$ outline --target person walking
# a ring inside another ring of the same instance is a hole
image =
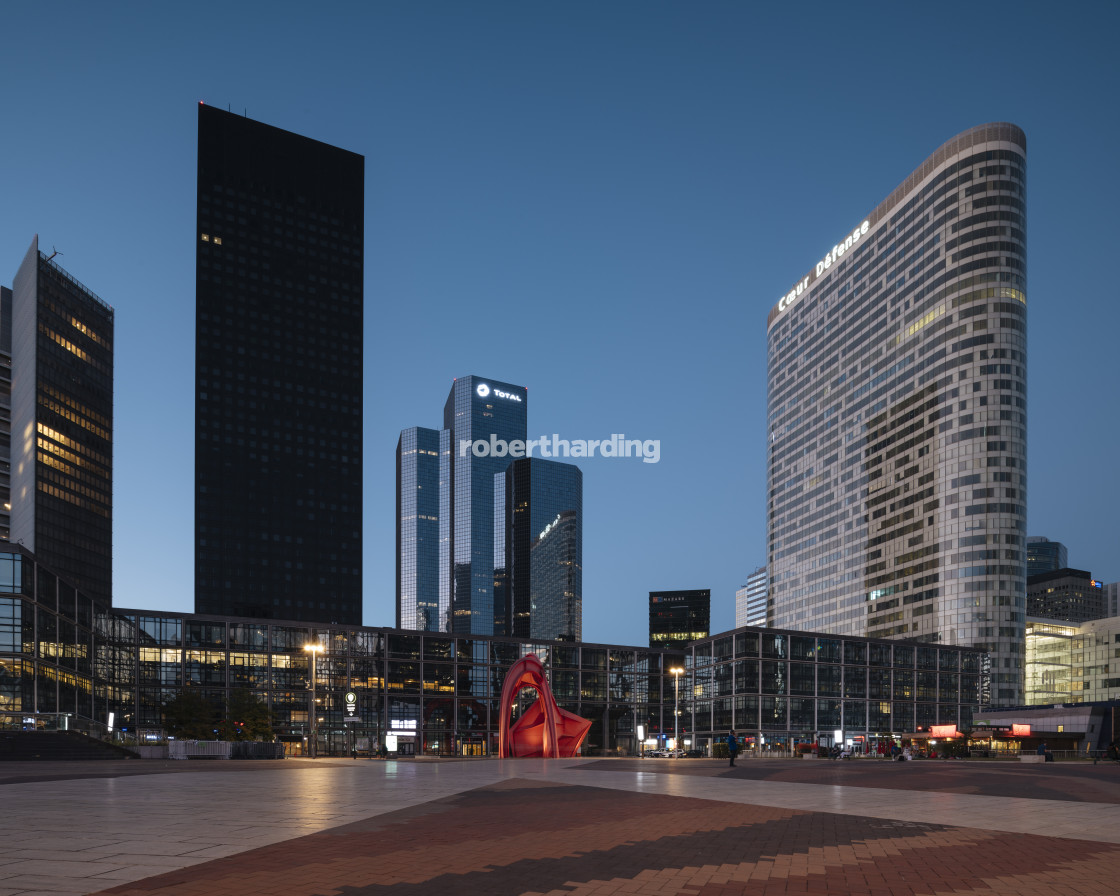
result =
[[[726,740],[730,760],[729,767],[735,767],[735,760],[739,747],[734,731],[733,730],[728,733]]]

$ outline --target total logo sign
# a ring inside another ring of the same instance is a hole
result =
[[[492,390],[487,384],[483,383],[477,386],[476,391],[479,397],[484,398],[488,397],[491,393],[499,398],[520,403],[523,398],[519,395],[503,391],[496,388]]]

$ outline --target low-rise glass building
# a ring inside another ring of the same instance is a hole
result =
[[[673,735],[676,712],[681,736],[694,748],[705,748],[734,728],[757,746],[791,750],[799,741],[845,739],[861,743],[952,722],[965,728],[986,696],[986,656],[966,648],[746,628],[696,641],[683,650],[250,619],[103,607],[66,585],[17,546],[0,553],[0,727],[57,713],[122,729],[142,739],[162,736],[164,706],[186,688],[222,709],[235,689],[248,689],[271,709],[275,732],[293,754],[304,752],[314,727],[319,755],[371,749],[393,738],[400,754],[489,755],[497,754],[501,687],[509,666],[531,652],[541,659],[558,705],[592,722],[583,750],[590,755],[633,755],[640,751],[639,737],[662,744]],[[357,720],[346,722],[346,693],[358,695]],[[524,691],[515,713],[534,700]]]

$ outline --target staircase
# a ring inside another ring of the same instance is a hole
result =
[[[101,741],[78,732],[0,732],[0,761],[23,761],[44,760],[65,761],[70,760],[133,759],[138,758],[137,754],[123,747]]]

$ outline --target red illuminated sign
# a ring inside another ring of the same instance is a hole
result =
[[[1029,737],[1031,734],[1031,728],[1030,724],[1017,724],[1013,723],[1011,727],[1011,736],[1020,737]]]
[[[934,737],[945,738],[953,738],[961,735],[956,729],[955,723],[946,725],[934,725],[930,727],[930,735]]]

